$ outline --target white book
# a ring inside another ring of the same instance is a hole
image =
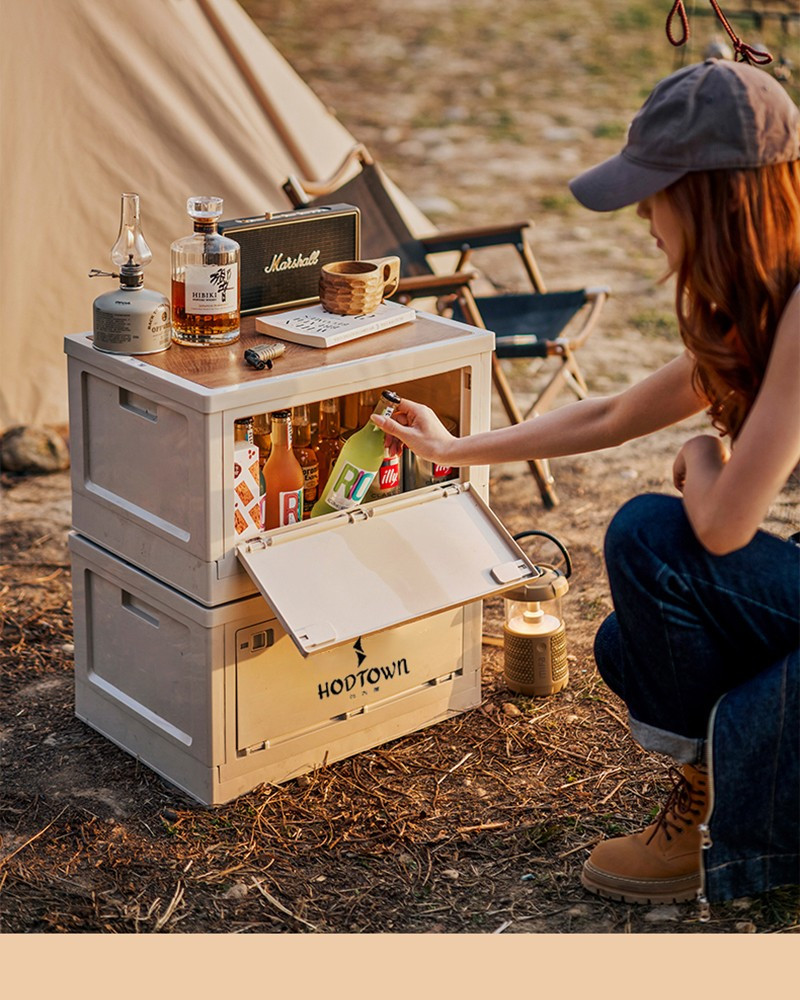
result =
[[[257,332],[314,348],[325,348],[340,344],[415,320],[416,312],[413,308],[392,302],[382,302],[374,312],[365,315],[347,316],[330,313],[319,304],[308,307],[257,316],[255,322]]]

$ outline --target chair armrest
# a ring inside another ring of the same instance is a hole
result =
[[[396,291],[392,297],[406,296],[415,297],[431,297],[457,293],[466,286],[478,276],[476,271],[468,270],[445,275],[429,274],[401,278]]]
[[[439,232],[419,239],[427,251],[433,253],[452,251],[462,251],[466,248],[478,248],[508,244],[517,245],[525,239],[525,230],[531,228],[531,221],[506,224],[502,224]]]

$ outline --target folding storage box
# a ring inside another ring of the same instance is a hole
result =
[[[430,404],[467,434],[489,427],[491,333],[422,314],[415,322],[325,351],[290,345],[271,371],[256,372],[242,362],[244,349],[264,341],[245,320],[242,341],[227,348],[201,349],[175,346],[160,356],[126,357],[96,352],[87,333],[68,337],[74,533],[69,538],[74,572],[76,715],[204,804],[223,803],[265,781],[278,782],[446,718],[480,702],[481,598],[519,584],[535,570],[486,504],[487,468],[460,469],[460,478],[269,532],[237,537],[234,528],[234,421],[241,417],[385,387]]]

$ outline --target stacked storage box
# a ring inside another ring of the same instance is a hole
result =
[[[241,361],[246,347],[266,343],[245,320],[240,343],[204,350],[174,346],[163,354],[129,358],[95,351],[89,334],[67,336],[74,529],[71,535],[75,625],[76,715],[202,803],[220,804],[265,782],[279,782],[474,707],[480,700],[481,598],[512,586],[533,573],[529,562],[486,505],[487,469],[460,469],[460,479],[260,534],[235,531],[234,421],[242,417],[386,387],[429,404],[468,434],[489,427],[491,333],[432,316],[419,316],[415,322],[325,351],[290,345],[271,371],[256,372]]]

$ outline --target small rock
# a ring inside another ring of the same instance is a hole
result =
[[[64,643],[61,647],[61,651],[65,654],[70,656],[74,655],[75,647],[73,643]]]
[[[735,925],[736,931],[742,933],[757,933],[757,926],[751,921],[738,921]]]
[[[452,869],[442,870],[442,876],[451,880],[455,881],[460,878],[460,873],[457,871]]]
[[[680,911],[677,905],[662,905],[656,907],[645,914],[644,919],[649,922],[661,922],[678,921],[680,918]]]
[[[7,430],[0,441],[0,467],[7,472],[18,473],[48,473],[69,468],[70,463],[67,445],[61,435],[52,429],[32,426],[16,426]]]
[[[565,722],[568,724],[573,724],[579,720],[579,716],[575,714],[570,714],[565,717]]]
[[[503,711],[507,716],[514,717],[518,717],[522,715],[522,713],[518,707],[514,704],[509,702],[503,704]]]
[[[179,818],[178,813],[168,807],[162,810],[162,815],[168,822],[172,823],[176,822]]]
[[[245,898],[249,890],[248,886],[242,882],[235,882],[230,888],[225,891],[222,898],[232,900],[239,900]]]
[[[586,904],[578,904],[571,907],[566,911],[568,916],[575,917],[585,917],[590,915],[592,911],[590,906]]]

